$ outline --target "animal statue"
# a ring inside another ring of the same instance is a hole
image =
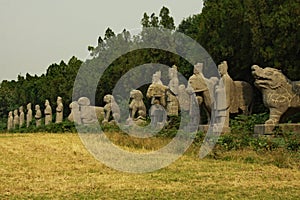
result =
[[[130,112],[130,118],[135,119],[141,118],[145,119],[146,117],[146,107],[143,101],[143,95],[141,91],[139,90],[132,90],[130,93],[130,97],[131,101],[129,106]],[[136,115],[137,113],[137,117]]]
[[[105,95],[103,100],[107,104],[104,107],[104,111],[105,115],[104,116],[104,121],[103,119],[102,123],[110,122],[110,121],[111,116],[112,116],[114,120],[111,120],[112,121],[118,122],[120,118],[120,109],[116,102],[115,101],[114,97],[112,95],[108,94],[109,95]]]
[[[69,120],[72,121],[76,122],[78,124],[83,124],[85,125],[98,123],[98,119],[103,118],[104,116],[104,111],[103,107],[92,106],[91,107],[89,98],[85,97],[80,97],[77,102],[73,102],[70,104],[70,108],[72,109],[71,113],[69,116]]]
[[[270,110],[270,115],[269,119],[264,124],[274,128],[279,122],[284,114],[288,111],[289,108],[300,108],[300,86],[299,82],[293,82],[288,79],[280,70],[273,68],[268,67],[262,68],[257,65],[252,65],[252,74],[255,79],[255,86],[262,92],[264,105]]]

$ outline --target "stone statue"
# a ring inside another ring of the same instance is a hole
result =
[[[77,101],[72,102],[69,106],[69,107],[71,110],[71,112],[69,116],[68,115],[68,120],[72,122],[74,122],[78,124],[81,124],[80,110],[79,109],[80,107]]]
[[[15,129],[19,127],[19,121],[18,110],[17,109],[13,111],[15,112],[12,114],[14,114],[13,123],[13,128]]]
[[[169,79],[170,79],[168,87],[170,88],[168,89],[166,94],[167,96],[167,110],[168,116],[178,116],[179,105],[177,97],[178,93],[179,82],[178,77],[177,66],[173,65],[173,67],[171,68],[169,68]]]
[[[133,121],[140,120],[145,120],[146,118],[146,107],[143,101],[143,95],[141,91],[139,90],[132,90],[130,93],[130,98],[131,100],[129,106],[130,115],[128,120],[135,120]]]
[[[211,98],[209,88],[211,86],[207,85],[209,83],[209,79],[208,79],[203,76],[203,63],[197,63],[194,67],[193,75],[189,78],[188,83],[189,87],[191,87],[196,96],[199,106],[201,106],[203,105],[209,120],[211,117],[212,105],[213,101]]]
[[[251,85],[246,82],[242,81],[233,81],[231,77],[229,76],[228,72],[228,68],[227,61],[223,61],[218,65],[218,69],[221,76],[221,79],[222,83],[220,81],[219,84],[224,84],[223,85],[224,90],[225,88],[225,94],[219,95],[221,94],[216,94],[218,95],[218,100],[217,104],[221,109],[223,113],[226,113],[226,115],[224,123],[224,127],[229,127],[229,114],[232,113],[239,113],[241,109],[243,114],[250,114],[253,95],[253,91]],[[225,99],[225,103],[221,102],[221,97]],[[220,93],[220,87],[219,86],[218,91]]]
[[[52,121],[52,108],[51,108],[49,100],[46,100],[45,103],[45,108],[44,112],[45,116],[45,125],[47,125],[51,123]]]
[[[32,107],[31,103],[28,103],[27,106],[26,123],[27,129],[29,127],[32,120],[32,110],[31,105]]]
[[[299,82],[293,82],[288,79],[280,70],[273,68],[267,67],[263,69],[257,65],[252,65],[252,73],[255,79],[255,86],[262,92],[264,105],[270,110],[270,117],[265,123],[271,132],[278,123],[279,123],[283,115],[287,115],[286,111],[290,108],[300,108],[300,86]]]
[[[63,106],[62,99],[61,97],[57,97],[57,101],[56,114],[56,122],[54,123],[61,123],[63,120]]]
[[[8,115],[7,128],[8,131],[13,129],[13,113],[11,110]]]
[[[90,104],[90,100],[86,97],[82,97],[78,99],[78,103],[79,107],[78,109],[76,103],[72,102],[73,119],[75,123],[82,124],[86,125],[98,123],[98,119],[101,118],[103,118],[104,114],[104,109],[101,107],[91,106]],[[80,116],[80,120],[79,118],[78,116]],[[80,113],[80,115],[77,114]]]
[[[162,127],[165,124],[166,120],[166,114],[167,114],[165,109],[166,107],[166,92],[169,88],[161,83],[159,73],[157,71],[153,76],[152,80],[152,84],[149,87],[146,94],[147,98],[151,99],[151,107],[149,112],[151,120],[151,126],[154,128]]]
[[[25,123],[25,116],[23,106],[20,106],[19,109],[19,114],[20,112],[19,117],[19,126],[22,127]]]
[[[189,111],[190,107],[190,96],[186,90],[186,88],[184,84],[180,84],[182,85],[179,85],[178,92],[178,99],[180,107],[181,112],[184,111]]]
[[[103,119],[102,123],[113,122],[111,123],[118,122],[119,122],[120,116],[120,109],[118,105],[115,101],[113,96],[109,94],[107,95],[105,95],[103,100],[107,104],[104,107],[104,113],[105,111],[104,120]],[[112,117],[113,119],[110,118]]]
[[[36,127],[39,127],[41,124],[42,117],[42,113],[40,109],[40,106],[39,105],[35,105],[35,115]]]
[[[152,77],[152,83],[160,84],[163,85],[162,81],[161,80],[161,71],[158,71],[154,73]]]

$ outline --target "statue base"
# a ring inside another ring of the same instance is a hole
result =
[[[231,132],[231,128],[229,127],[224,127],[223,126],[222,131],[220,126],[220,128],[217,127],[217,125],[213,125],[213,127],[212,125],[213,131],[220,131],[218,130],[219,128],[221,130],[221,134],[222,133],[229,133]],[[199,125],[198,131],[204,132],[208,132],[209,126],[210,125]]]
[[[292,132],[299,133],[300,135],[300,124],[292,123],[288,123],[290,124],[280,124],[274,127],[275,126],[270,125],[260,124],[254,126],[254,134],[255,136],[272,135],[274,134],[274,130],[276,129],[280,131],[287,132]]]

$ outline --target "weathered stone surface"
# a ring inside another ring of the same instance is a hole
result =
[[[77,101],[73,101],[75,102],[70,103],[69,108],[71,109],[71,113],[69,114],[68,119],[69,121],[74,122],[78,124],[81,124],[80,110],[79,109],[80,107]]]
[[[62,99],[61,97],[57,97],[57,101],[56,114],[56,119],[55,123],[61,123],[63,120],[63,106]]]
[[[213,100],[212,102],[211,96],[209,90],[210,85],[206,85],[209,83],[209,80],[203,76],[203,63],[197,63],[194,67],[193,75],[189,78],[188,83],[188,88],[192,88],[193,90],[188,89],[189,93],[191,93],[191,91],[194,93],[198,102],[199,106],[203,106],[207,114],[209,120],[211,117],[212,106]],[[192,114],[199,115],[201,115],[198,113],[199,114],[195,113]]]
[[[39,105],[35,105],[35,115],[36,127],[39,127],[41,124],[42,117],[42,113],[40,109],[40,106]]]
[[[220,73],[221,77],[220,82],[219,80],[219,85],[216,89],[216,103],[219,116],[224,120],[224,127],[229,127],[229,113],[239,113],[241,109],[244,114],[250,114],[251,110],[251,106],[253,95],[253,91],[251,86],[249,83],[242,81],[233,81],[231,77],[229,76],[228,71],[228,66],[225,60],[218,65],[218,69]],[[225,93],[221,91],[225,89]]]
[[[162,127],[165,123],[167,119],[167,114],[165,108],[166,110],[167,105],[166,98],[168,87],[162,84],[156,72],[153,76],[153,81],[151,85],[149,87],[147,91],[146,97],[150,99],[151,99],[151,109],[150,107],[149,113],[151,120],[151,125],[153,128],[157,128]]]
[[[12,130],[13,128],[13,113],[11,110],[8,115],[7,128],[7,130]]]
[[[181,84],[180,86],[179,84],[178,93],[178,99],[180,107],[180,110],[183,111],[189,111],[190,107],[190,96],[186,90],[186,89],[185,85]]]
[[[80,97],[78,100],[78,104],[81,106],[89,106],[90,105],[90,101],[89,98],[85,97]]]
[[[19,126],[22,127],[25,123],[25,116],[23,106],[20,106],[19,109]]]
[[[300,108],[300,94],[297,89],[297,84],[293,84],[281,71],[274,68],[267,67],[263,69],[257,65],[252,65],[252,73],[255,79],[255,86],[262,92],[264,105],[270,110],[270,115],[269,119],[265,123],[265,127],[268,127],[268,130],[271,129],[273,130],[276,125],[279,124],[281,118],[283,114],[286,114],[286,111],[291,108]]]
[[[45,103],[45,108],[44,112],[45,116],[45,125],[47,125],[51,123],[52,121],[52,108],[51,108],[49,100],[46,100]]]
[[[174,65],[172,68],[169,68],[169,78],[170,80],[168,86],[169,89],[166,94],[167,96],[167,112],[168,116],[173,116],[171,115],[178,116],[179,104],[177,97],[178,96],[179,84],[177,68],[178,67]]]
[[[82,124],[86,125],[98,123],[98,119],[103,118],[104,118],[104,111],[103,107],[91,106],[90,104],[90,100],[86,97],[80,97],[76,103],[76,101],[72,102],[69,106],[71,108],[71,112],[69,116],[68,115],[68,120],[69,120],[78,124]]]
[[[109,94],[104,96],[104,102],[107,104],[104,107],[104,111],[105,115],[104,116],[104,121],[103,119],[102,123],[112,122],[111,123],[119,122],[120,116],[120,109],[118,105],[115,101],[113,96]]]
[[[29,127],[32,120],[32,107],[31,109],[32,105],[33,104],[29,103],[28,102],[27,107],[26,122],[27,129]]]
[[[146,118],[146,107],[143,101],[143,95],[141,91],[139,90],[132,90],[130,93],[130,98],[131,100],[129,106],[130,116],[129,118],[133,120],[137,120],[140,119],[145,120]]]
[[[17,109],[13,111],[15,112],[12,114],[14,114],[13,121],[13,128],[15,129],[19,127],[19,121],[18,110]]]

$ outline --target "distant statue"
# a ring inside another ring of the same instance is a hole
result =
[[[178,99],[180,107],[181,112],[185,111],[185,112],[189,111],[190,107],[190,95],[188,93],[184,84],[180,84],[182,85],[179,85],[178,92]]]
[[[29,127],[32,120],[32,110],[31,105],[32,107],[31,103],[28,103],[27,106],[26,123],[27,129]]]
[[[15,129],[19,127],[19,121],[18,110],[17,109],[15,110],[14,111],[13,126],[14,130]]]
[[[70,110],[71,108],[71,113],[69,114],[68,119],[69,121],[74,122],[78,124],[81,124],[80,111],[79,109],[80,107],[77,101],[73,101],[69,106]]]
[[[78,112],[76,103],[72,104],[72,110],[75,109],[73,112],[73,119],[76,123],[80,124],[81,123],[85,125],[93,124],[98,123],[98,119],[101,118],[103,118],[104,114],[104,111],[102,107],[91,106],[90,104],[90,100],[86,97],[82,97],[78,99],[79,110],[80,116],[80,120],[78,117]]]
[[[198,102],[199,106],[203,106],[207,114],[208,120],[210,120],[211,116],[212,107],[213,101],[210,94],[210,89],[214,87],[212,86],[214,82],[208,79],[203,76],[203,63],[197,63],[194,67],[193,75],[189,78],[188,83],[188,87],[192,88],[193,89],[188,91],[192,91],[195,95]],[[191,110],[191,112],[195,112],[193,111]]]
[[[23,106],[20,106],[19,111],[20,115],[19,113],[19,126],[22,127],[23,127],[23,126],[25,123],[25,116]]]
[[[45,108],[44,112],[45,116],[45,125],[47,125],[51,123],[52,121],[52,108],[51,108],[49,100],[46,100],[45,103]]]
[[[8,131],[13,129],[13,113],[11,110],[8,115],[7,128]]]
[[[160,73],[156,72],[157,73],[153,74],[152,83],[149,87],[146,94],[147,98],[151,99],[151,107],[149,113],[151,120],[151,126],[154,128],[159,128],[163,126],[165,124],[167,116],[166,110],[165,110],[167,105],[166,100],[166,92],[169,88],[167,86],[163,85],[160,79]]]
[[[262,68],[257,65],[252,65],[252,73],[255,79],[255,86],[262,92],[264,105],[269,109],[270,115],[269,119],[264,124],[269,126],[269,129],[273,130],[279,123],[284,117],[288,117],[293,111],[298,111],[300,108],[300,84],[298,80],[293,82],[288,79],[280,70],[273,68],[268,67]]]
[[[162,81],[161,80],[161,71],[158,71],[154,73],[152,79],[152,83],[160,84],[163,85]]]
[[[120,109],[118,105],[115,101],[114,97],[112,95],[108,94],[109,95],[105,95],[103,100],[107,104],[104,107],[104,111],[105,115],[104,116],[104,121],[103,119],[102,123],[113,122],[111,123],[118,122],[119,122],[120,116]]]
[[[219,70],[226,94],[226,106],[226,119],[224,123],[224,126],[229,126],[229,114],[232,113],[239,113],[240,111],[244,114],[249,114],[251,113],[251,109],[253,94],[253,90],[250,84],[246,82],[242,81],[233,81],[229,75],[228,72],[228,66],[226,61],[222,61],[218,66],[218,70]]]
[[[169,68],[169,79],[170,79],[168,87],[170,88],[168,89],[166,94],[167,96],[167,110],[168,116],[178,116],[179,105],[177,97],[178,93],[179,85],[178,74],[177,70],[177,66],[173,65],[173,67],[171,68]]]
[[[62,99],[61,97],[57,97],[57,101],[56,114],[56,122],[54,123],[61,123],[63,120],[63,106]]]
[[[42,114],[41,109],[40,111],[40,106],[39,105],[35,105],[35,115],[36,127],[37,127],[41,126]]]
[[[145,120],[146,118],[146,107],[143,101],[143,95],[141,91],[139,90],[132,90],[130,93],[130,98],[131,100],[129,106],[130,114],[129,119],[136,120],[140,120],[138,119]]]

